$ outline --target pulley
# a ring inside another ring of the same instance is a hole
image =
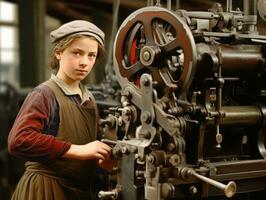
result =
[[[114,49],[114,64],[117,77],[119,82],[122,87],[128,83],[132,83],[138,86],[140,77],[143,73],[147,73],[151,74],[153,80],[156,84],[155,90],[156,89],[159,97],[166,95],[173,91],[180,94],[190,85],[195,71],[196,55],[196,49],[193,36],[189,28],[185,22],[172,11],[158,6],[150,6],[138,10],[131,14],[122,24],[119,29],[115,40]]]

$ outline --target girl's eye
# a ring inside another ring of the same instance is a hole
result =
[[[89,54],[88,56],[91,58],[96,58],[97,55],[95,54]]]
[[[73,55],[78,56],[81,54],[78,52],[72,52]]]

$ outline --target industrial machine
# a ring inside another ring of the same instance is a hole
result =
[[[99,121],[104,134],[102,141],[112,146],[113,158],[117,160],[118,164],[110,178],[110,186],[109,191],[99,191],[99,199],[148,200],[175,199],[203,199],[207,198],[234,199],[258,199],[256,194],[266,195],[266,152],[265,148],[266,124],[266,36],[260,35],[257,29],[257,10],[264,21],[266,17],[266,0],[243,0],[243,8],[232,9],[232,0],[227,0],[225,9],[220,3],[216,3],[207,11],[189,11],[172,8],[172,2],[168,0],[166,7],[158,0],[154,2],[149,0],[146,7],[137,10],[127,17],[118,30],[114,44],[113,55],[115,74],[121,88],[121,106],[108,108],[109,114]]]

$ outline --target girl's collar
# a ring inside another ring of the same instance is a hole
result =
[[[61,89],[64,93],[64,94],[68,96],[73,95],[80,95],[75,91],[73,91],[71,87],[61,79],[56,76],[57,75],[52,74],[51,77],[52,80],[55,81],[55,82]],[[90,100],[91,100],[91,95],[90,93],[82,83],[80,83],[80,87],[82,94],[82,102],[84,102]]]

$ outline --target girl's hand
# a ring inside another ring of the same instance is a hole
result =
[[[91,159],[104,160],[102,161],[108,160],[110,159],[111,147],[104,143],[97,140],[92,142],[91,142],[84,145],[78,145],[72,144],[70,148],[63,156],[65,158],[73,159],[86,160]]]

